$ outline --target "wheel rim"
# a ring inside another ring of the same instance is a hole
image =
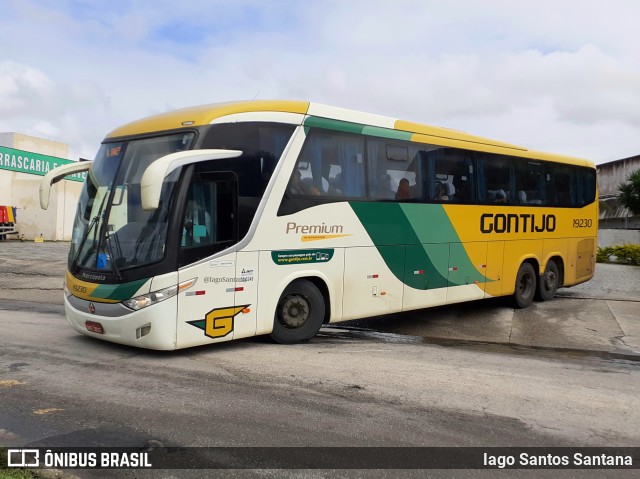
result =
[[[543,282],[544,286],[547,291],[553,291],[557,288],[557,284],[558,280],[557,275],[552,271],[548,271],[544,276],[544,280]]]
[[[526,273],[522,275],[518,284],[518,290],[520,297],[525,298],[529,297],[532,292],[533,288],[533,277],[529,274]]]
[[[286,296],[281,304],[279,319],[282,325],[291,329],[299,328],[307,322],[310,316],[310,305],[306,297],[299,294],[291,294]]]

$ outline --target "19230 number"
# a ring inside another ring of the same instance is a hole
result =
[[[573,227],[576,228],[591,228],[593,223],[594,222],[590,219],[585,219],[582,218],[578,219],[573,219]]]

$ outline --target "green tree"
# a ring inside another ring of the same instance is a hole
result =
[[[618,188],[620,193],[619,197],[621,204],[625,207],[634,215],[640,215],[640,168],[630,174],[626,183],[620,184]]]

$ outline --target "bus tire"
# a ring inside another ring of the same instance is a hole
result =
[[[530,263],[525,262],[521,264],[516,277],[515,290],[513,298],[516,307],[521,309],[529,306],[532,302],[536,291],[537,275],[533,267]]]
[[[300,279],[292,282],[284,290],[277,304],[271,338],[275,341],[282,344],[291,344],[309,340],[318,332],[323,323],[325,312],[325,300],[319,289],[311,281]]]
[[[554,260],[549,260],[544,271],[543,275],[539,278],[536,290],[536,298],[542,301],[547,301],[552,299],[555,295],[559,286],[560,277],[558,268]]]

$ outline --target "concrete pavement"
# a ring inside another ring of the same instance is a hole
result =
[[[349,322],[344,325],[368,328],[379,331],[423,337],[432,342],[479,342],[504,345],[572,351],[606,355],[619,358],[640,359],[640,267],[609,264],[597,264],[595,277],[590,281],[574,287],[560,289],[555,299],[547,302],[536,302],[526,309],[514,310],[508,298],[499,298],[453,305]]]
[[[507,300],[501,298],[421,310],[382,317],[340,323],[336,326],[364,328],[378,332],[421,337],[428,341],[479,342],[504,345],[569,350],[608,354],[620,358],[640,356],[640,267],[598,263],[594,279],[578,286],[561,289],[554,301],[535,303],[525,310],[514,310]],[[41,244],[30,242],[0,241],[0,298],[62,305],[62,284],[69,246],[67,242],[49,242]]]

